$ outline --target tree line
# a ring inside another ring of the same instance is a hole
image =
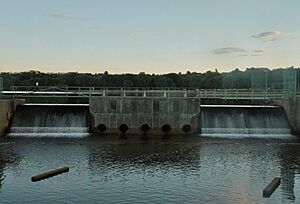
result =
[[[32,70],[27,72],[1,72],[0,75],[3,79],[4,89],[8,90],[13,86],[70,86],[93,87],[157,87],[188,88],[211,89],[221,89],[223,88],[230,89],[234,88],[239,89],[262,88],[282,88],[284,83],[289,82],[295,76],[299,81],[299,68],[292,68],[286,69],[281,68],[272,70],[267,68],[248,68],[243,71],[236,69],[229,72],[219,72],[218,70],[210,71],[203,73],[194,72],[178,73],[156,74],[149,74],[142,72],[138,74],[109,74],[106,70],[102,73],[79,73],[75,72],[61,73],[46,73]]]

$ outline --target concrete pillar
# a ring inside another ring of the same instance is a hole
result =
[[[0,100],[0,136],[3,136],[6,132],[9,127],[9,122],[11,118],[16,109],[17,105],[24,104],[25,102],[25,100],[23,99],[18,99],[14,100]]]
[[[296,97],[292,98],[288,98],[277,100],[273,103],[276,105],[283,107],[288,118],[290,124],[292,128],[294,134],[300,134],[300,97]]]
[[[141,126],[145,124],[149,125],[151,134],[163,134],[161,129],[163,125],[170,125],[171,129],[170,134],[184,134],[182,128],[186,125],[191,125],[191,133],[196,132],[199,130],[198,116],[200,112],[200,98],[170,97],[118,97],[108,96],[106,97],[91,97],[90,102],[90,111],[95,119],[95,128],[100,124],[104,124],[107,128],[107,132],[118,133],[118,128],[121,124],[125,124],[129,127],[128,134],[133,133],[141,133]]]

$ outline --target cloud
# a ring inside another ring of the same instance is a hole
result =
[[[212,53],[215,54],[219,55],[220,54],[230,54],[234,55],[238,57],[254,57],[261,56],[265,55],[265,54],[267,50],[265,49],[255,49],[253,50],[240,48],[234,47],[223,47],[225,48],[221,48],[213,50]]]
[[[240,54],[236,56],[240,57],[253,57],[262,56],[266,53],[266,49],[256,49],[254,50],[249,50],[245,52],[247,53]]]
[[[102,30],[103,28],[99,26],[89,26],[90,29],[98,30]]]
[[[244,53],[248,52],[246,50],[242,48],[232,47],[225,47],[223,48],[219,48],[215,50],[212,51],[212,53],[217,54],[229,54],[240,53]]]
[[[53,18],[57,18],[68,19],[70,20],[75,18],[75,17],[68,15],[60,13],[48,13],[48,17],[49,16]]]
[[[258,50],[253,50],[253,53],[265,53],[267,51],[264,49],[256,49]]]
[[[127,34],[129,38],[133,39],[140,35],[143,31],[131,31],[133,32],[128,32]]]
[[[242,55],[238,55],[238,57],[245,57],[249,55],[246,54],[240,54]]]
[[[250,36],[253,38],[255,38],[265,41],[275,41],[278,36],[282,34],[282,32],[278,31],[271,31],[267,32],[263,32],[255,35]]]
[[[251,54],[250,56],[254,57],[259,56],[263,56],[263,54]]]

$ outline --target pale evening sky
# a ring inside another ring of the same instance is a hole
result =
[[[38,70],[46,72],[102,72],[106,70],[110,73],[137,73],[141,72],[154,73],[183,72],[190,71],[203,72],[209,70],[229,71],[235,68],[245,69],[247,67],[267,67],[272,68],[292,66],[300,67],[300,19],[299,14],[300,0],[0,0],[0,71],[17,71]]]

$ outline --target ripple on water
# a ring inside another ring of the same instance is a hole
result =
[[[100,139],[85,139],[81,140],[65,139],[29,139],[12,138],[2,141],[0,145],[8,148],[0,148],[0,198],[10,203],[14,203],[21,200],[28,203],[47,203],[51,202],[74,203],[208,203],[263,203],[267,202],[276,203],[297,202],[300,197],[299,184],[299,167],[300,149],[297,141],[244,140],[200,139],[193,142],[184,140],[175,142],[170,141],[153,143],[115,143],[105,142]],[[51,169],[65,165],[70,166],[70,172],[36,183],[30,182],[30,176]],[[282,176],[282,184],[268,200],[262,199],[262,190],[274,176]]]

